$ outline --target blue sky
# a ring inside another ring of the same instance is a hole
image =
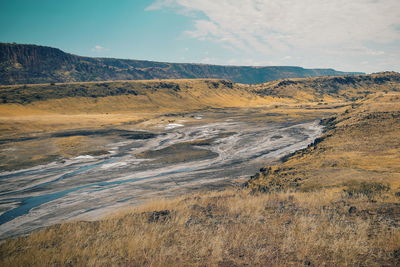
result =
[[[395,0],[208,0],[58,0],[0,0],[0,42],[11,42],[37,44],[56,47],[70,53],[87,56],[141,59],[174,62],[189,62],[232,65],[293,65],[314,68],[333,68],[346,71],[357,71],[372,72],[389,70],[400,71],[400,1]]]

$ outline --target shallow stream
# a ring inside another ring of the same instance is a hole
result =
[[[187,123],[182,121],[160,125],[160,129],[143,138],[127,138],[124,142],[112,143],[106,147],[110,154],[97,156],[85,155],[23,170],[0,173],[0,239],[23,234],[42,227],[72,219],[90,219],[98,217],[126,205],[137,204],[152,198],[173,196],[201,189],[228,185],[237,178],[247,178],[267,163],[308,145],[321,133],[322,128],[317,121],[295,121],[273,122],[268,117],[252,119],[250,114],[243,116],[222,112],[218,114],[205,112],[190,115],[197,120]]]

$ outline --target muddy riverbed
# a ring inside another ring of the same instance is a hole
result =
[[[84,132],[74,131],[58,133],[54,136],[68,136],[79,135],[102,136],[107,135],[111,142],[103,148],[107,153],[96,155],[83,155],[25,169],[14,171],[0,172],[0,239],[23,234],[49,225],[72,219],[93,219],[126,205],[134,205],[153,198],[173,196],[197,190],[226,186],[241,178],[247,178],[267,163],[308,145],[320,134],[322,129],[317,120],[271,120],[272,113],[268,116],[251,112],[239,112],[215,111],[187,114],[179,119],[169,120],[145,129],[139,125],[133,125],[128,129],[108,129],[97,132],[90,130]]]

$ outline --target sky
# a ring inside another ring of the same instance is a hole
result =
[[[369,73],[383,71],[400,71],[400,0],[113,0],[0,0],[0,42],[11,42],[42,45],[60,48],[66,52],[84,56],[136,59],[170,62],[182,62],[229,65],[278,66],[299,66],[307,68],[332,68],[344,71],[360,71]]]

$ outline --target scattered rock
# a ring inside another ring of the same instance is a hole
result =
[[[191,216],[185,223],[185,226],[188,227],[195,224],[199,224],[201,222],[195,218]]]
[[[277,140],[283,138],[283,136],[279,135],[275,135],[271,137],[270,140],[275,141],[273,140]]]
[[[400,260],[400,249],[397,249],[393,251],[393,255],[395,259]]]
[[[264,224],[266,223],[266,220],[262,218],[258,220],[259,223]]]
[[[210,205],[210,204],[205,207],[195,204],[191,206],[189,208],[192,210],[197,211],[204,214],[207,217],[213,217],[213,210],[217,209],[215,205]]]
[[[70,267],[74,266],[74,261],[71,259],[67,259],[65,262],[64,266],[69,266],[67,267],[72,266]]]
[[[259,188],[259,192],[261,192],[265,193],[269,192],[269,188],[266,186],[260,186]]]
[[[285,222],[284,225],[285,227],[289,227],[292,223],[292,222],[293,221],[289,220]]]
[[[276,87],[285,86],[290,85],[297,84],[297,82],[292,80],[282,80],[284,81],[280,81],[277,85]]]
[[[358,209],[354,206],[351,206],[348,211],[349,214],[354,214],[357,210]]]
[[[199,211],[203,211],[204,207],[201,206],[197,204],[193,204],[195,205],[191,205],[190,204],[189,209]]]
[[[400,266],[400,248],[393,251],[394,266]]]
[[[256,187],[258,188],[253,188],[251,192],[251,194],[255,194],[260,192],[263,193],[268,193],[270,191],[268,187],[263,185],[259,185],[259,186]]]
[[[218,267],[235,267],[240,265],[237,265],[234,261],[230,260],[226,260],[218,262]]]
[[[167,210],[161,210],[163,211],[158,211],[150,212],[148,215],[148,222],[152,223],[157,222],[164,222],[170,219],[171,219],[171,211]]]

